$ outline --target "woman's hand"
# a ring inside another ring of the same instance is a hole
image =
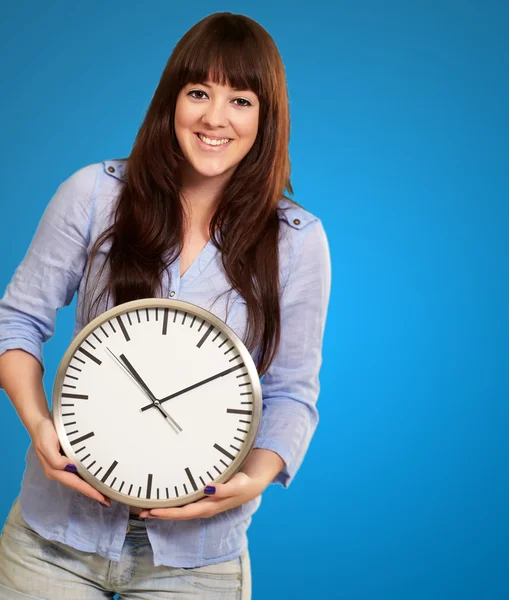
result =
[[[111,501],[76,474],[76,468],[71,461],[60,453],[60,445],[54,425],[50,418],[41,419],[31,432],[32,441],[38,458],[48,479],[57,481],[68,487],[102,503],[102,504],[109,506]]]
[[[255,479],[251,479],[248,475],[242,472],[238,472],[226,483],[208,487],[206,491],[215,489],[212,495],[182,507],[145,510],[140,515],[141,518],[154,518],[164,519],[183,520],[199,518],[208,518],[226,510],[233,508],[253,499],[263,492],[266,486],[265,483]]]
[[[145,510],[140,513],[140,518],[153,518],[179,520],[185,520],[199,518],[207,518],[250,501],[260,495],[273,479],[283,468],[284,462],[278,454],[269,450],[256,448],[252,450],[239,472],[232,477],[228,482],[205,488],[206,493],[211,492],[207,497],[182,507]]]

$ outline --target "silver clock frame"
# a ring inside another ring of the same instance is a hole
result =
[[[121,503],[140,508],[161,508],[181,506],[199,500],[207,495],[201,490],[173,499],[150,499],[136,498],[114,490],[103,483],[84,467],[74,451],[67,437],[63,423],[61,401],[61,395],[66,371],[75,353],[88,336],[101,325],[115,317],[136,309],[155,308],[167,308],[183,311],[201,318],[212,324],[231,340],[245,365],[253,392],[253,412],[249,432],[239,453],[223,473],[208,484],[224,483],[237,473],[252,449],[260,426],[263,405],[260,379],[253,358],[242,341],[228,325],[214,314],[199,306],[185,301],[165,298],[147,298],[123,303],[104,312],[91,321],[76,335],[60,361],[54,381],[52,396],[52,416],[61,447],[67,458],[75,462],[79,476],[104,495]]]

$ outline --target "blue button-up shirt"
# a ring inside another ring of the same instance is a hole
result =
[[[319,392],[319,372],[322,360],[322,342],[330,291],[330,258],[327,240],[321,221],[309,212],[284,198],[280,203],[280,269],[282,324],[281,344],[274,361],[262,380],[263,412],[260,428],[254,447],[272,450],[281,456],[286,465],[273,481],[287,487],[300,466],[318,422],[316,404]],[[84,314],[84,275],[90,249],[100,233],[111,224],[115,202],[124,180],[127,166],[127,160],[111,160],[84,166],[60,185],[45,211],[26,256],[16,271],[0,302],[0,354],[9,349],[24,349],[43,363],[42,346],[53,334],[58,309],[69,304],[77,292],[76,317],[73,337],[87,324]],[[110,508],[103,508],[98,502],[46,478],[32,446],[29,446],[20,499],[22,514],[29,525],[42,536],[114,560],[119,560],[129,516],[129,506],[113,501]],[[195,567],[236,558],[247,545],[246,530],[261,501],[260,497],[210,518],[179,521],[152,519],[146,521],[148,536],[153,550],[155,566]],[[246,303],[235,291],[231,294],[227,311],[228,294],[221,293],[230,289],[218,251],[210,240],[191,266],[180,277],[180,260],[176,260],[163,275],[162,288],[164,296],[191,302],[212,312],[224,321],[243,339],[246,329]],[[107,243],[99,252],[92,270],[92,277],[96,276],[109,250]],[[99,311],[111,308],[106,302]],[[258,349],[252,355],[256,361]]]

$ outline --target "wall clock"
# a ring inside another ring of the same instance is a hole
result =
[[[124,303],[102,313],[77,334],[60,362],[53,389],[52,415],[63,452],[75,462],[80,476],[106,496],[123,503],[142,508],[180,506],[204,497],[204,486],[227,481],[239,469],[253,446],[262,415],[262,397],[259,377],[253,359],[239,337],[217,316],[191,303],[170,299],[151,298]]]

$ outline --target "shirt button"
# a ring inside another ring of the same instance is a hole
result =
[[[299,225],[301,221],[298,219],[294,219],[293,222],[295,225]]]
[[[172,290],[169,295],[171,297],[173,297],[175,294],[174,290],[173,292]]]
[[[115,172],[115,168],[111,166],[109,168],[108,166],[108,170],[110,173],[114,173]]]

